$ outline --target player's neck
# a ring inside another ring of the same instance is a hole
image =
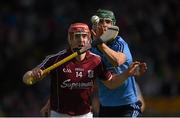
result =
[[[86,55],[86,53],[84,53],[76,57],[77,60],[80,61],[84,60]]]

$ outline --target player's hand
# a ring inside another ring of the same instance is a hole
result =
[[[138,66],[139,68],[140,62],[136,61],[132,63],[129,67],[127,71],[128,72],[128,76],[136,76],[138,74],[137,71]]]
[[[132,63],[128,69],[128,75],[131,76],[138,76],[138,77],[143,75],[147,70],[147,66],[146,63],[142,62],[144,63],[141,63],[137,61],[136,61]]]
[[[140,63],[139,67],[140,67],[139,73],[140,71],[139,76],[142,76],[147,70],[147,64],[143,62],[144,63]]]
[[[92,105],[92,110],[93,114],[95,117],[98,116],[99,112],[100,104],[98,96],[98,86],[96,82],[95,81],[93,88],[92,100],[92,104],[91,107]]]
[[[93,114],[97,116],[99,112],[99,109],[100,105],[98,96],[96,96],[92,98],[92,110]]]
[[[49,99],[44,107],[43,105],[43,107],[40,111],[41,116],[45,117],[49,117],[50,115],[50,104]]]
[[[32,70],[31,76],[36,79],[40,80],[43,76],[43,72],[40,68],[36,68]]]
[[[97,29],[91,29],[91,33],[93,37],[94,40],[99,39],[101,35],[105,32],[103,29],[103,27],[98,25],[96,28]]]

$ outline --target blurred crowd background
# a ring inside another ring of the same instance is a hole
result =
[[[0,3],[0,80],[0,116],[40,116],[40,109],[45,103],[48,98],[49,92],[49,77],[32,86],[27,86],[23,84],[22,79],[23,74],[37,65],[49,54],[56,53],[67,46],[67,30],[70,24],[76,22],[83,22],[91,25],[90,19],[97,9],[102,8],[114,11],[116,18],[120,30],[119,34],[128,42],[129,46],[135,60],[144,61],[148,64],[148,71],[142,78],[137,80],[145,98],[146,106],[146,110],[142,116],[180,116],[180,36],[180,0],[105,0],[93,0],[89,1],[83,0],[68,0],[64,1],[60,0],[1,0]]]

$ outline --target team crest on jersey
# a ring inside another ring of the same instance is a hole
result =
[[[94,76],[94,71],[92,70],[88,70],[88,78],[93,78]]]
[[[63,72],[66,73],[72,73],[72,71],[68,68],[63,68]]]

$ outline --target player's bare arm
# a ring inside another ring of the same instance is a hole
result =
[[[111,62],[112,65],[113,63],[113,66],[118,66],[122,64],[126,61],[126,56],[125,54],[121,52],[117,52],[108,47],[105,43],[101,43],[103,44],[99,44],[98,47],[101,51],[102,52],[106,55],[107,59]],[[93,36],[94,40],[98,39],[98,37],[100,37],[107,29],[107,27],[99,26],[97,26],[96,29],[92,29],[91,32]]]
[[[116,74],[112,75],[112,77],[107,81],[103,81],[104,85],[108,87],[110,89],[114,89],[120,86],[124,81],[128,79],[129,76],[137,76],[142,75],[146,72],[147,68],[148,67],[144,64],[140,64],[142,63],[135,61],[137,62],[133,62],[127,70],[121,74]],[[137,69],[138,67],[138,71]],[[144,67],[145,66],[147,67]]]
[[[101,43],[103,44],[98,45],[98,47],[106,56],[111,63],[112,64],[114,65],[112,66],[118,66],[122,64],[126,61],[126,55],[125,54],[121,52],[117,52],[108,47],[105,43]]]

